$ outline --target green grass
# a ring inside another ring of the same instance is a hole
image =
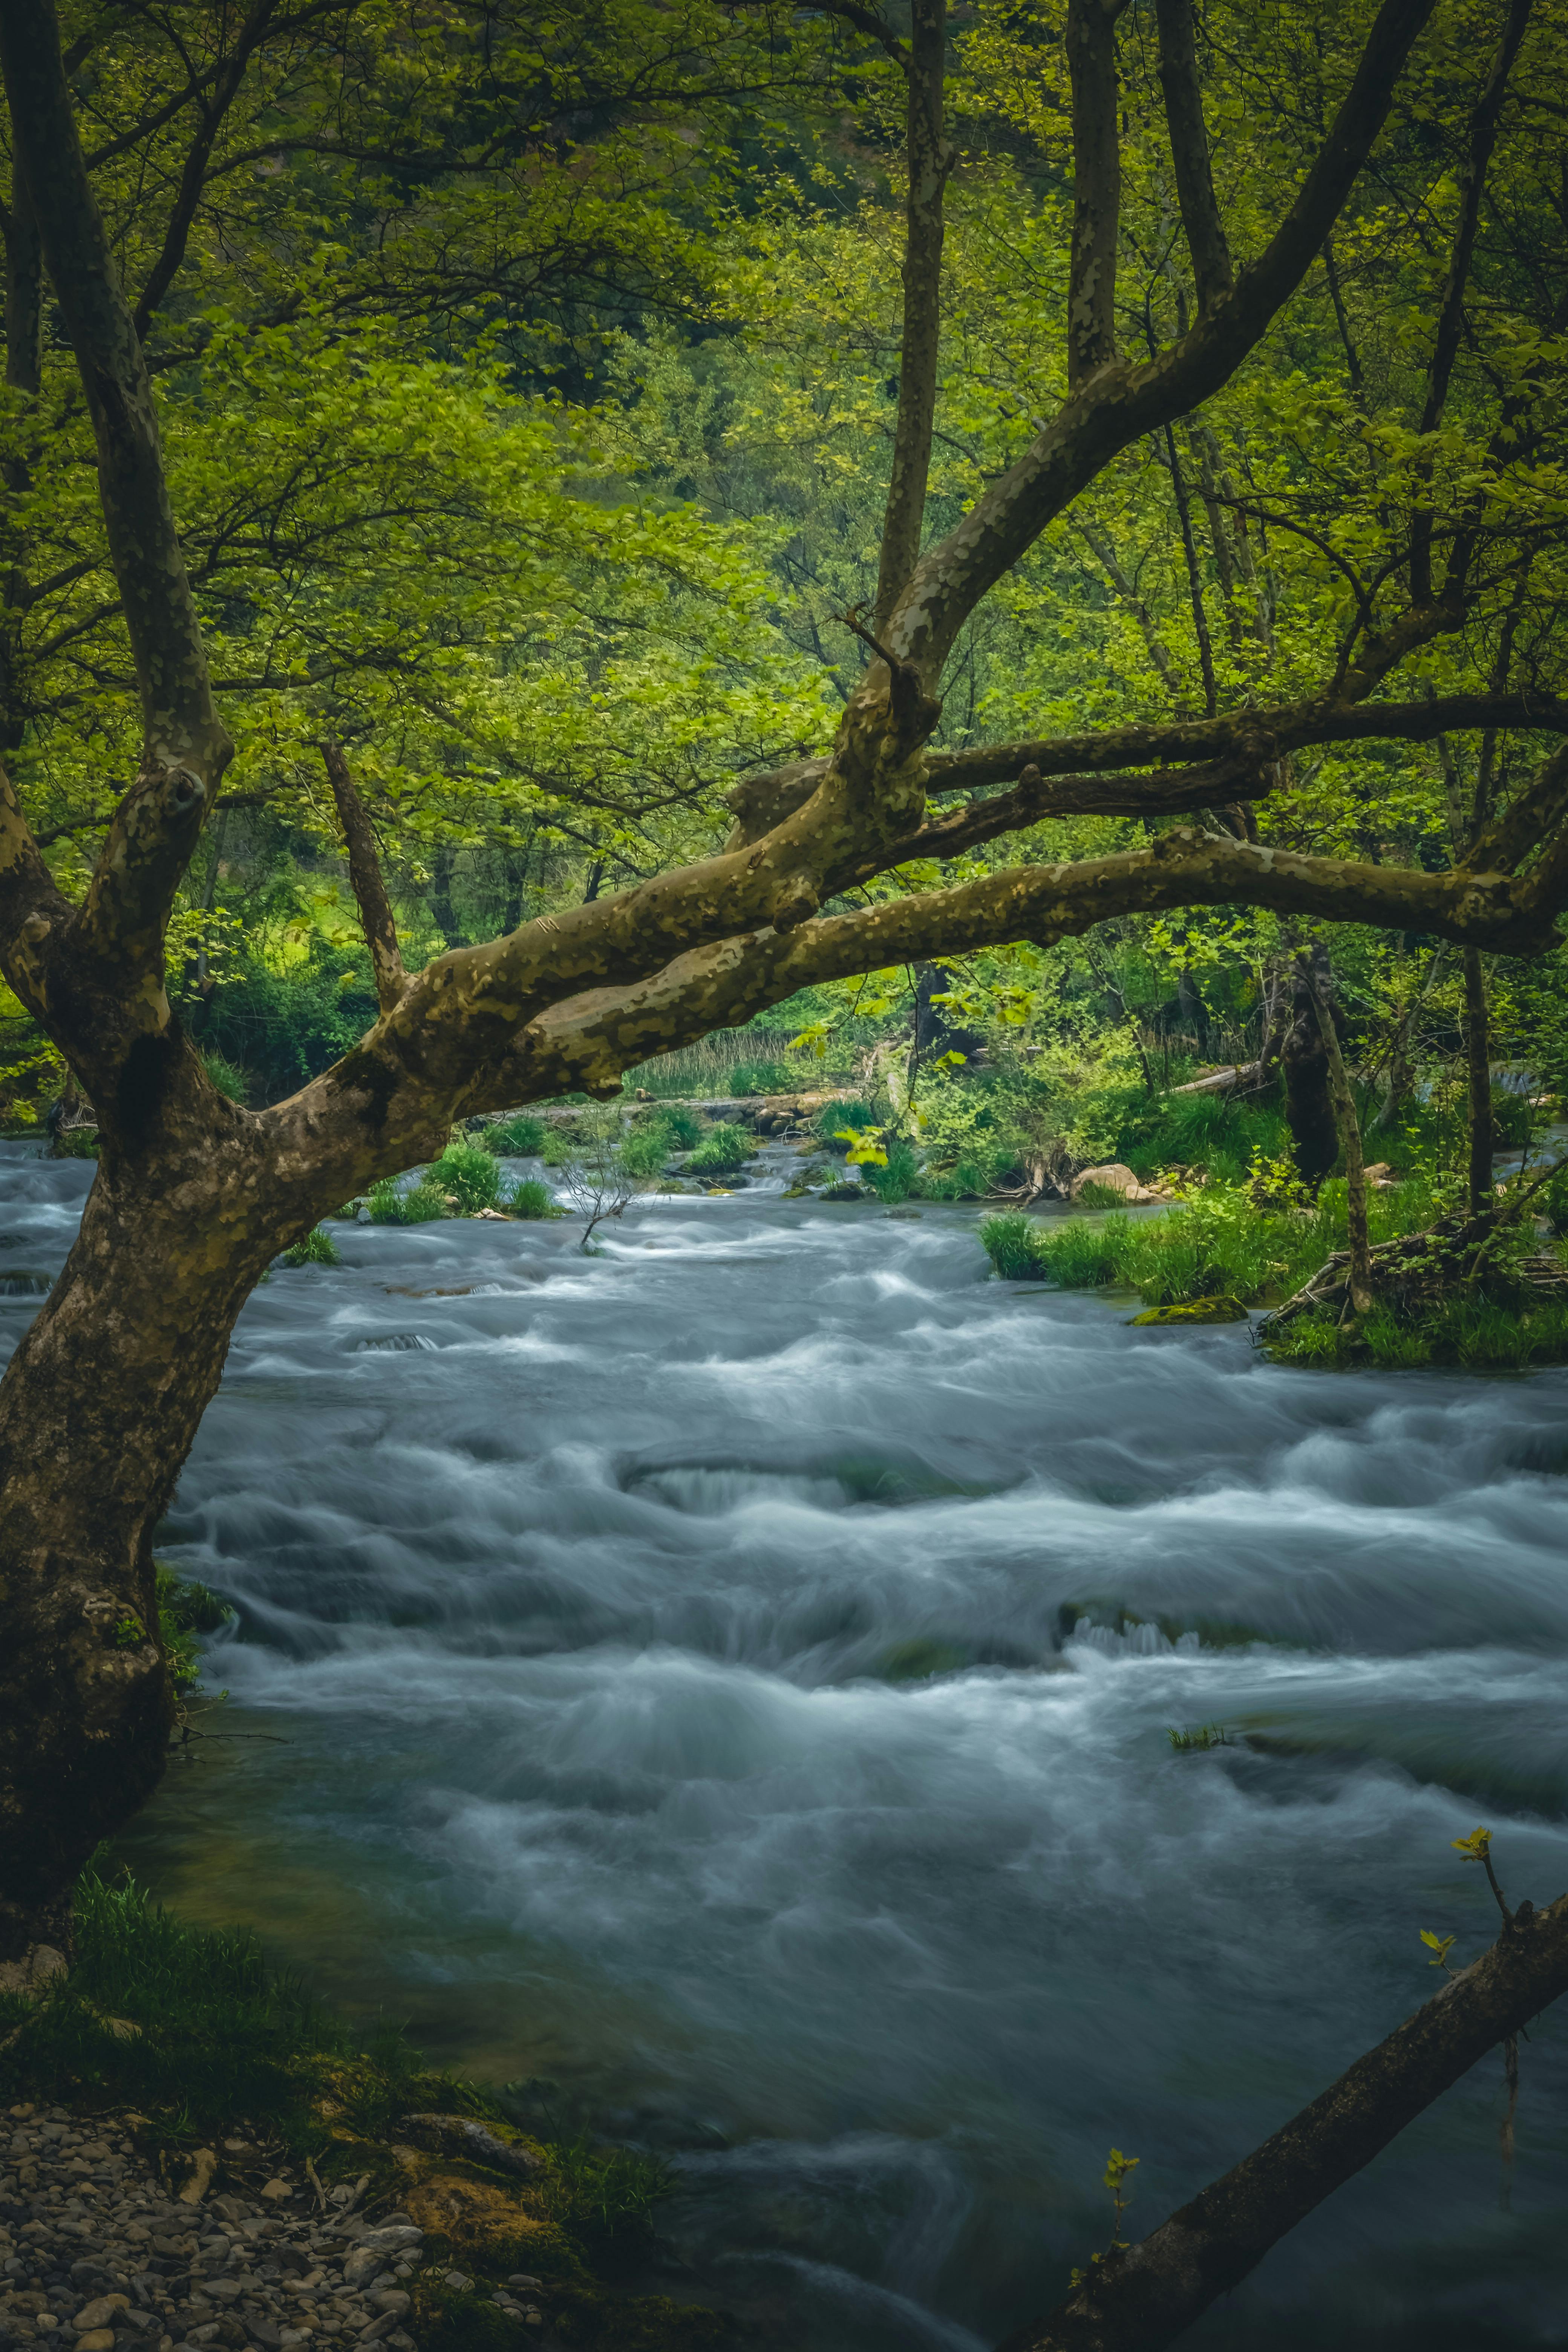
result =
[[[842,1139],[842,1130],[882,1127],[888,1117],[886,1106],[879,1107],[863,1099],[853,1098],[827,1103],[816,1113],[813,1125],[817,1137],[831,1149],[843,1154],[849,1147]]]
[[[704,1123],[700,1115],[682,1106],[672,1106],[662,1111],[659,1115],[676,1150],[689,1150],[700,1142],[705,1130]]]
[[[677,1147],[673,1121],[668,1116],[657,1115],[634,1124],[627,1132],[620,1150],[620,1160],[629,1173],[641,1177],[652,1177],[661,1172]]]
[[[446,1199],[442,1192],[426,1181],[406,1192],[399,1191],[399,1179],[388,1176],[374,1185],[368,1197],[368,1213],[372,1223],[406,1225],[444,1218],[448,1213]]]
[[[754,1062],[742,1062],[735,1065],[730,1078],[731,1091],[740,1097],[797,1092],[801,1085],[800,1071],[779,1059],[766,1059]]]
[[[486,1126],[479,1140],[484,1150],[500,1156],[520,1157],[537,1156],[542,1150],[546,1133],[546,1122],[529,1114],[517,1114],[510,1118]]]
[[[1128,1123],[1119,1156],[1142,1178],[1173,1166],[1202,1170],[1222,1183],[1240,1181],[1257,1151],[1274,1158],[1289,1150],[1289,1135],[1275,1089],[1258,1097],[1228,1102],[1223,1096],[1160,1097]]]
[[[886,1139],[887,1165],[860,1164],[857,1171],[861,1180],[887,1204],[894,1205],[907,1199],[920,1188],[920,1164],[917,1153],[908,1141],[900,1138]]]
[[[300,1267],[310,1265],[337,1266],[342,1265],[341,1254],[333,1239],[321,1226],[318,1226],[302,1239],[282,1253],[280,1262],[289,1267]]]
[[[507,1197],[505,1204],[515,1217],[529,1220],[547,1219],[563,1213],[557,1205],[550,1187],[540,1180],[527,1179],[520,1181]]]
[[[72,1968],[37,2000],[0,1995],[0,2094],[133,2103],[185,2132],[243,2116],[273,2122],[295,2146],[321,2138],[308,2109],[327,2065],[348,2067],[349,2103],[363,2116],[391,2117],[413,2101],[421,2073],[419,2058],[395,2032],[360,2037],[320,2006],[291,1974],[271,1968],[251,1932],[200,1929],[174,1917],[127,1877],[111,1878],[90,1867],[78,1885],[75,1902],[76,1955]]]
[[[1300,1317],[1262,1337],[1270,1355],[1278,1360],[1337,1368],[1417,1369],[1430,1366],[1457,1367],[1475,1371],[1518,1371],[1568,1360],[1568,1307],[1547,1302],[1521,1307],[1481,1297],[1449,1301],[1434,1312],[1411,1320],[1377,1309],[1359,1329],[1343,1328],[1331,1315]]]
[[[453,1143],[432,1163],[421,1183],[455,1199],[459,1213],[471,1214],[496,1205],[501,1180],[494,1153],[475,1143]]]
[[[216,1049],[202,1046],[198,1051],[208,1080],[218,1093],[237,1103],[244,1104],[249,1099],[250,1074]]]
[[[1149,1307],[1227,1294],[1249,1305],[1278,1303],[1292,1294],[1334,1251],[1347,1247],[1344,1181],[1333,1180],[1322,1185],[1314,1207],[1303,1212],[1258,1210],[1242,1187],[1209,1186],[1159,1215],[1136,1219],[1121,1211],[1091,1223],[1087,1219],[1046,1220],[1014,1212],[984,1219],[979,1236],[1003,1278],[1044,1280],[1068,1289],[1113,1286],[1136,1290]],[[1373,1244],[1420,1230],[1431,1223],[1435,1205],[1426,1183],[1414,1181],[1370,1195],[1369,1222]]]
[[[756,1153],[756,1139],[748,1130],[730,1122],[719,1121],[711,1127],[687,1163],[687,1172],[699,1175],[732,1173]]]
[[[1217,1724],[1208,1724],[1190,1728],[1169,1727],[1167,1734],[1172,1749],[1174,1753],[1205,1752],[1217,1747],[1226,1747],[1235,1745],[1224,1726]]]

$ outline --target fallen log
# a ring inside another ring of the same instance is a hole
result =
[[[1266,1074],[1266,1066],[1261,1060],[1240,1066],[1230,1066],[1209,1073],[1195,1080],[1187,1082],[1168,1090],[1173,1096],[1204,1094],[1228,1091],[1259,1083]]]
[[[999,2352],[1159,2352],[1252,2270],[1277,2242],[1373,2159],[1392,2139],[1489,2051],[1510,2039],[1568,1989],[1568,1894],[1538,1915],[1527,1902],[1509,1918],[1497,1943],[1265,2143],[1138,2244],[1114,2248],[1097,2263],[1066,2303],[1010,2336]]]

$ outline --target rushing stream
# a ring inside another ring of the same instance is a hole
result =
[[[899,1213],[782,1201],[777,1181],[728,1198],[648,1202],[584,1259],[573,1223],[336,1227],[343,1269],[277,1270],[247,1308],[163,1549],[239,1606],[206,1675],[233,1695],[125,1847],[138,1872],[194,1916],[249,1919],[328,1991],[407,2020],[427,2050],[675,2154],[683,2187],[660,2221],[697,2293],[742,2309],[789,2352],[971,2352],[1051,2301],[1109,2231],[1108,2147],[1140,2157],[1128,2226],[1137,2235],[1289,2116],[1436,1988],[1418,1931],[1455,1932],[1463,1960],[1497,1927],[1484,1878],[1449,1843],[1486,1821],[1507,1891],[1542,1903],[1568,1888],[1568,1376],[1325,1375],[1261,1362],[1244,1328],[1131,1330],[1126,1306],[990,1281],[970,1209]],[[1502,2061],[1495,2054],[1291,2238],[1186,2340],[1211,2347],[1511,2347],[1567,2344],[1568,2017],[1551,2014],[1525,2045],[1512,2195],[1500,2182]],[[58,1268],[92,1169],[0,1146],[0,1267]],[[1237,1744],[1175,1755],[1166,1727],[1215,1723]],[[0,1317],[10,1346],[37,1298],[10,1296]]]

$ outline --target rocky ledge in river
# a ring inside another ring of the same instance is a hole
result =
[[[389,2145],[330,2132],[335,2163],[355,2158],[369,2168],[328,2186],[310,2161],[301,2168],[254,2139],[229,2137],[210,2147],[174,2151],[147,2118],[128,2109],[84,2116],[65,2107],[18,2104],[0,2117],[0,2352],[35,2344],[55,2352],[272,2352],[329,2341],[408,2352],[515,2343],[550,2352],[636,2345],[651,2352],[729,2344],[731,2325],[716,2312],[608,2290],[583,2268],[532,2183],[546,2169],[541,2152],[523,2137],[458,2116],[407,2115]],[[517,2266],[531,2252],[538,2272]]]

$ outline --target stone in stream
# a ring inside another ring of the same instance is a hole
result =
[[[1150,1308],[1131,1318],[1131,1325],[1163,1327],[1222,1324],[1247,1319],[1247,1312],[1245,1307],[1233,1296],[1219,1294],[1201,1298]]]

